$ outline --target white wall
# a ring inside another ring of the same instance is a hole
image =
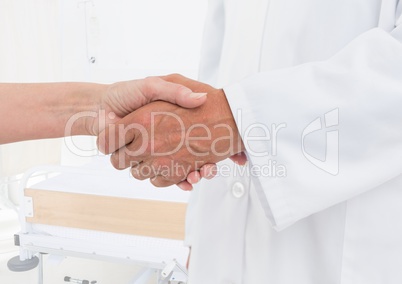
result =
[[[63,80],[88,80],[108,82],[169,73],[174,72],[179,72],[191,77],[196,77],[197,72],[204,17],[207,0],[114,0],[94,0],[92,6],[90,3],[77,5],[77,1],[62,1],[62,60]],[[88,57],[96,56],[96,64],[88,64]],[[87,15],[87,27],[85,30],[85,8]],[[88,42],[88,56],[87,51],[86,42]],[[86,33],[88,41],[84,38]]]
[[[173,73],[179,73],[195,79],[197,74],[198,65],[207,0],[99,0],[94,0],[90,2],[62,0],[60,6],[61,22],[60,20],[62,65],[62,81],[90,81],[108,83],[123,80]],[[98,155],[93,138],[74,137],[65,139],[70,146],[63,145],[62,154],[62,164],[75,165],[86,163],[91,158],[84,158],[83,155]],[[95,58],[95,63],[88,62],[91,57]],[[71,144],[77,145],[71,150]]]

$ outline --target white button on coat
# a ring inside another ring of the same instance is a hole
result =
[[[235,182],[232,187],[232,192],[233,196],[237,198],[241,198],[245,193],[245,189],[244,185],[240,182]]]

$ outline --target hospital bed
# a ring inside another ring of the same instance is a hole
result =
[[[106,157],[95,159],[93,163],[82,167],[67,167],[55,166],[34,168],[26,173],[21,181],[19,211],[21,230],[15,237],[15,243],[20,247],[19,264],[11,263],[9,269],[22,270],[20,264],[30,260],[39,261],[39,284],[43,283],[41,254],[90,258],[100,260],[139,263],[143,268],[139,274],[135,275],[130,283],[147,283],[149,277],[157,271],[157,283],[186,283],[186,273],[185,264],[189,250],[183,245],[185,213],[188,194],[175,187],[155,188],[147,181],[138,181],[131,177],[128,171],[118,171],[110,166]],[[32,180],[38,179],[38,176],[47,176],[40,182],[32,185]]]

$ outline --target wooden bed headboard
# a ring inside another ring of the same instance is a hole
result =
[[[36,189],[25,189],[25,196],[32,198],[33,210],[33,216],[25,218],[27,222],[33,223],[76,228],[133,235],[182,240],[184,239],[184,232],[186,203],[180,202],[169,202],[153,200],[113,197],[46,190]]]

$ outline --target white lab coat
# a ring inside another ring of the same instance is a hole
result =
[[[400,17],[402,5],[393,0],[212,0],[209,6],[202,57],[200,79],[218,87],[223,87],[244,141],[247,136],[266,136],[273,128],[272,124],[286,126],[278,132],[276,141],[246,141],[249,161],[248,168],[257,167],[257,174],[243,174],[238,169],[228,176],[228,169],[212,180],[203,182],[193,191],[188,210],[186,243],[192,247],[189,284],[230,283],[258,284],[262,283],[285,284],[383,284],[402,283],[402,26]],[[267,165],[271,161],[286,168],[286,177],[273,177],[272,172],[258,177],[258,168]],[[246,129],[256,123],[261,124],[248,134]],[[229,160],[219,166],[227,165],[233,170],[234,166]]]

